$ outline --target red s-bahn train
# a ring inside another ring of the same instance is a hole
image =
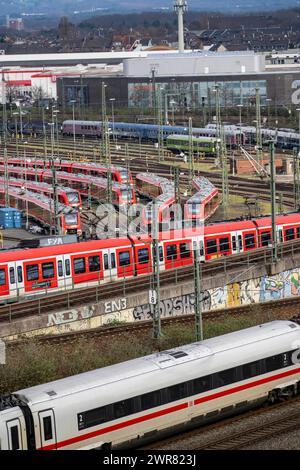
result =
[[[152,238],[148,235],[144,235],[139,238],[120,238],[83,242],[66,245],[23,250],[7,250],[0,252],[0,301],[13,301],[21,298],[42,294],[50,289],[54,291],[87,286],[98,283],[114,281],[147,274],[152,272]],[[183,231],[163,232],[159,233],[159,262],[161,271],[193,264],[194,251],[198,251],[200,261],[206,262],[214,258],[245,252],[261,247],[268,246],[272,241],[271,217],[263,217],[258,219],[219,223],[200,228]],[[277,216],[276,229],[279,242],[283,243],[300,237],[300,213]]]

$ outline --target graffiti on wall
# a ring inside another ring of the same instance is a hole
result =
[[[186,315],[194,313],[195,297],[194,293],[160,301],[160,312],[161,318],[164,318],[172,316]],[[152,308],[150,304],[146,304],[141,306],[135,307],[133,311],[133,318],[138,321],[151,319],[153,317]],[[203,291],[202,294],[202,309],[205,311],[210,310],[211,306],[211,299],[209,291]]]
[[[278,299],[300,295],[300,268],[294,268],[296,269],[289,270],[270,277],[266,276],[261,278],[260,293],[260,302],[271,300],[278,300]]]
[[[80,320],[86,320],[92,317],[95,309],[94,306],[87,306],[79,310],[75,309],[48,314],[48,318],[47,327],[64,324]]]

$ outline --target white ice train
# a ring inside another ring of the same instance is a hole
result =
[[[0,399],[0,449],[41,449],[45,450],[64,449],[81,449],[112,448],[138,445],[151,440],[236,413],[267,400],[272,401],[300,393],[300,326],[292,321],[275,321],[269,323],[158,353],[45,384],[18,391]]]

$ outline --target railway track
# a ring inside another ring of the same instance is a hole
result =
[[[56,344],[76,343],[79,338],[90,339],[111,338],[115,336],[123,337],[126,333],[135,334],[144,333],[153,329],[153,321],[152,320],[140,321],[133,323],[126,323],[118,325],[104,325],[100,328],[77,331],[44,336],[39,336],[34,339],[38,342]],[[293,314],[298,314],[300,305],[300,298],[289,298],[272,301],[264,302],[263,305],[264,310],[271,309],[273,313],[278,310],[281,319],[290,319]],[[250,314],[253,307],[250,303],[250,305],[239,306],[207,311],[202,314],[203,321],[214,321],[225,317],[229,317],[233,318],[245,316]],[[194,324],[196,316],[192,315],[182,315],[161,319],[162,327],[178,324]],[[14,340],[8,342],[8,346],[12,346],[25,342],[26,338]]]
[[[245,448],[257,443],[285,433],[300,429],[300,397],[298,396],[287,401],[281,402],[262,408],[257,408],[232,417],[226,418],[220,421],[179,434],[173,436],[151,444],[141,447],[142,450],[161,450],[165,449],[172,450],[178,449],[193,450],[236,450]],[[274,416],[269,419],[265,419],[270,411]],[[259,422],[253,424],[253,418],[259,418]],[[213,433],[215,437],[209,437],[209,433]],[[247,420],[249,420],[249,424],[247,426]]]
[[[59,293],[51,293],[29,300],[21,300],[16,303],[11,303],[0,306],[0,322],[11,321],[17,319],[52,311],[67,310],[77,306],[95,303],[97,304],[101,301],[106,301],[111,298],[115,298],[117,292],[120,297],[149,290],[151,275],[144,275],[138,278],[123,279],[122,281],[115,281],[111,283],[100,283],[96,286],[71,290],[65,290]],[[260,249],[238,255],[234,255],[229,258],[223,257],[203,264],[202,271],[203,277],[216,277],[219,275],[223,276],[224,272],[231,276],[235,279],[247,270],[262,262],[266,265],[272,263],[272,252],[270,248]],[[175,285],[185,282],[191,282],[194,278],[194,274],[193,265],[161,272],[160,276],[161,288],[171,284]],[[300,240],[296,240],[279,246],[279,257],[287,256],[293,257],[300,252]]]

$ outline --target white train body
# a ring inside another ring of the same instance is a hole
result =
[[[259,401],[272,400],[281,395],[299,392],[300,374],[300,326],[290,321],[277,321],[269,323],[144,357],[12,393],[9,399],[0,401],[0,439],[1,449],[86,449],[131,446],[197,425],[206,423],[256,405]]]

